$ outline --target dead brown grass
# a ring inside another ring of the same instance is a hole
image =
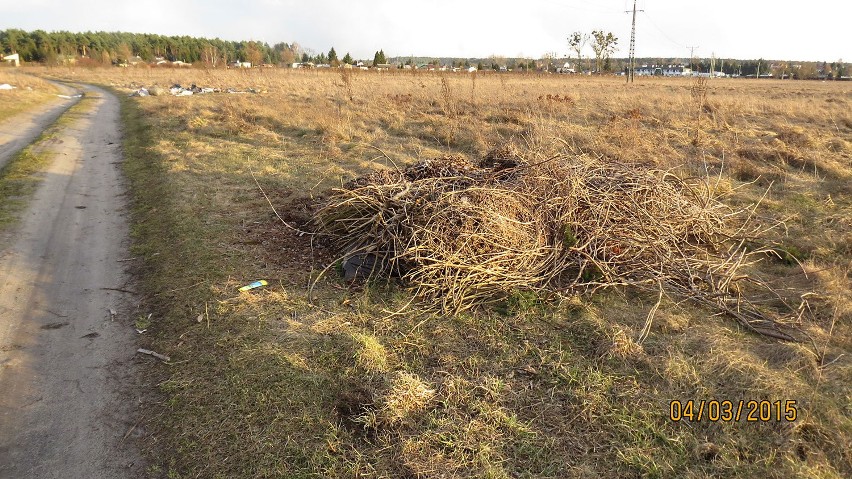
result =
[[[27,68],[15,68],[0,66],[0,84],[9,84],[17,88],[10,90],[0,90],[0,121],[10,118],[17,114],[49,101],[58,92],[55,87],[37,76],[29,74],[31,70]]]
[[[423,161],[401,170],[380,170],[335,189],[314,214],[318,237],[333,242],[348,279],[397,276],[411,288],[423,307],[436,306],[439,311],[452,314],[506,300],[511,294],[530,293],[563,298],[613,287],[630,287],[670,294],[715,307],[753,331],[792,341],[794,337],[777,330],[782,323],[757,306],[755,292],[743,293],[749,284],[765,294],[774,292],[771,286],[745,272],[768,254],[778,254],[772,247],[750,247],[763,239],[765,226],[750,223],[753,208],[735,211],[721,203],[711,178],[684,180],[671,173],[567,153],[546,158],[524,158],[517,152],[506,148],[494,150],[476,163],[452,156]],[[786,304],[785,323],[799,322],[808,303]],[[656,308],[648,316],[649,328]]]
[[[123,93],[137,86],[181,84],[258,89],[261,94],[148,97],[126,101],[128,174],[134,187],[136,251],[153,311],[151,348],[170,355],[175,363],[155,372],[164,400],[148,425],[156,434],[162,474],[185,477],[676,477],[845,477],[852,473],[849,379],[852,372],[852,250],[850,176],[852,172],[852,91],[843,83],[710,80],[698,125],[690,80],[641,79],[631,88],[611,78],[482,74],[476,76],[354,72],[347,81],[338,72],[158,70],[75,70],[72,77],[111,85]],[[753,267],[783,295],[810,290],[810,320],[803,327],[814,343],[784,343],[748,334],[707,308],[664,298],[645,342],[637,342],[658,296],[619,290],[554,306],[536,297],[516,293],[486,312],[445,317],[416,309],[394,316],[411,298],[394,283],[371,283],[353,291],[333,276],[318,282],[313,304],[305,297],[310,280],[333,259],[307,237],[281,225],[252,180],[254,174],[283,218],[296,227],[309,218],[309,206],[327,190],[372,171],[452,154],[475,159],[498,143],[547,156],[560,151],[675,172],[681,177],[714,176],[728,206],[738,211],[763,199],[755,214],[767,224],[785,221],[767,241],[778,253]],[[796,399],[800,415],[796,422],[745,423],[673,422],[667,418],[670,400]],[[271,280],[268,288],[238,295],[236,287],[260,277]]]

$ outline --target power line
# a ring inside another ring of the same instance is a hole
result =
[[[572,5],[564,3],[565,2],[546,0],[539,0],[543,3],[564,9],[607,15],[613,15],[618,13],[613,10],[600,8],[599,4],[592,2],[579,2],[583,5]]]
[[[664,38],[665,38],[670,42],[675,45],[682,48],[685,46],[680,43],[674,40],[661,28],[654,21],[648,14],[641,10],[646,18],[658,32],[662,34]]]

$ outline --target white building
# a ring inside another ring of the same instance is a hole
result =
[[[576,73],[576,71],[573,65],[569,62],[565,62],[562,66],[556,69],[557,73]]]
[[[673,65],[675,64],[665,65],[647,65],[647,64],[635,68],[634,74],[640,76],[664,76],[668,77],[691,76],[692,72],[691,68],[681,64]]]
[[[20,66],[20,59],[19,54],[16,53],[5,56],[3,56],[3,60],[6,61],[15,66],[18,67]]]
[[[662,67],[662,76],[689,76],[693,74],[691,68],[683,65],[667,65],[666,67]]]

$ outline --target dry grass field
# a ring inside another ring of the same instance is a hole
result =
[[[170,363],[152,366],[150,382],[159,395],[143,418],[158,477],[824,477],[852,477],[852,83],[637,78],[629,87],[621,79],[511,74],[450,74],[261,70],[54,69],[39,74],[107,85],[124,96],[126,170],[133,199],[134,265],[145,297],[138,312],[143,345],[171,357]],[[410,300],[410,291],[393,280],[348,286],[333,270],[317,283],[309,300],[308,286],[336,257],[323,243],[282,224],[270,204],[283,219],[301,228],[330,189],[368,172],[451,154],[477,159],[496,146],[512,145],[529,160],[580,154],[671,171],[682,177],[712,177],[722,201],[736,208],[757,204],[754,216],[776,228],[754,240],[777,251],[748,270],[792,299],[807,298],[797,325],[808,337],[803,342],[785,342],[747,332],[731,318],[674,296],[664,296],[645,341],[637,341],[658,295],[621,287],[557,300],[517,294],[497,306],[446,316]],[[670,419],[672,401],[795,401],[796,421],[698,420]],[[254,90],[258,93],[126,97],[135,88],[174,85]],[[260,278],[269,286],[240,294],[236,288]]]
[[[0,84],[8,84],[16,88],[9,90],[0,90],[0,122],[16,114],[46,102],[55,96],[58,92],[54,86],[37,77],[23,73],[14,68],[0,66]]]

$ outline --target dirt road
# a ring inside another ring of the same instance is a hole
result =
[[[0,122],[0,169],[4,166],[14,154],[34,141],[45,128],[52,123],[64,112],[77,101],[76,95],[80,93],[76,89],[58,82],[52,82],[66,98],[57,96],[53,101]]]
[[[85,90],[84,113],[38,147],[54,153],[55,159],[19,224],[0,236],[0,478],[103,478],[142,477],[145,471],[134,445],[139,396],[132,387],[136,362],[131,295],[118,290],[131,289],[122,259],[127,257],[127,228],[120,163],[119,102],[114,96],[93,87],[79,87]]]

